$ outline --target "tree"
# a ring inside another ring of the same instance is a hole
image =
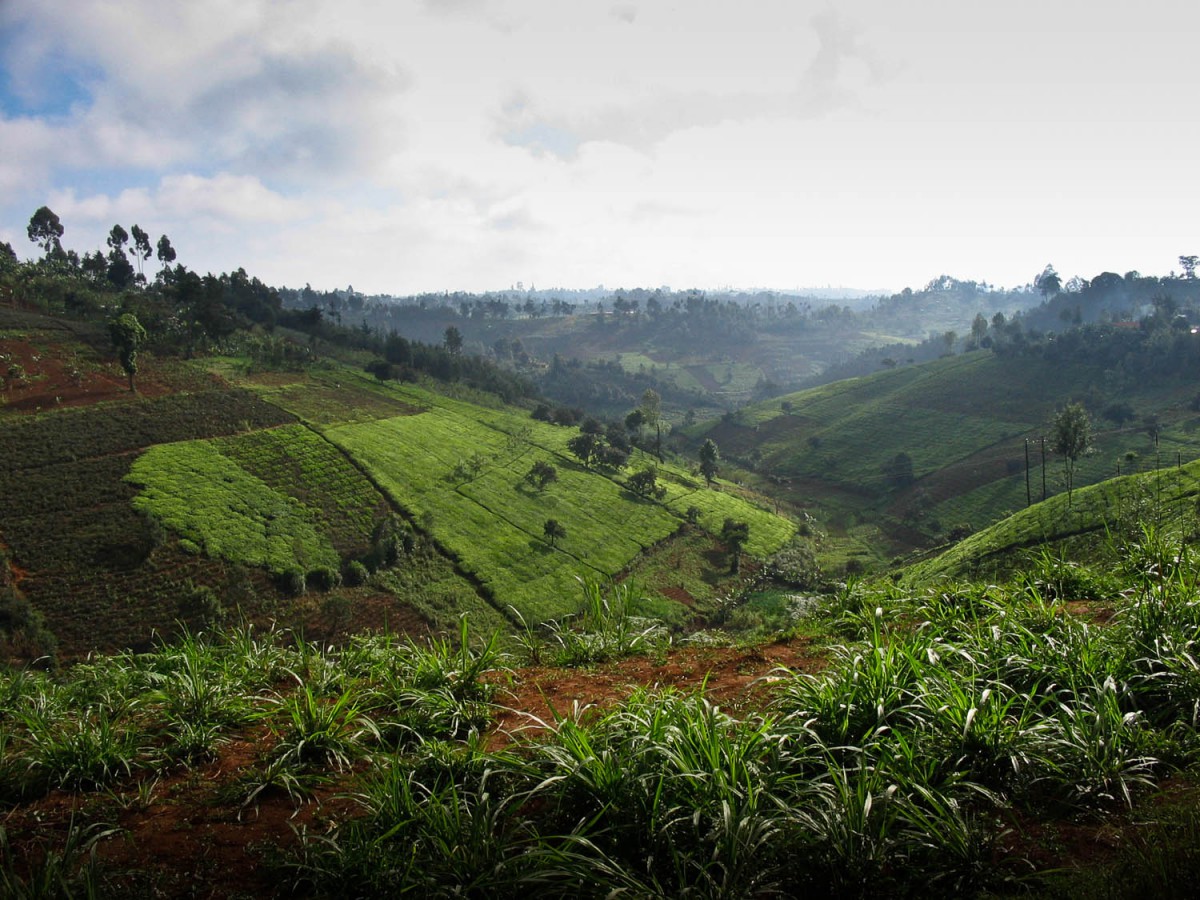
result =
[[[981,313],[977,313],[972,322],[971,329],[971,342],[973,347],[979,347],[986,336],[988,331],[988,321]]]
[[[1194,280],[1196,277],[1196,269],[1198,264],[1200,264],[1200,256],[1192,255],[1180,255],[1179,262],[1184,272],[1184,277],[1189,280]]]
[[[728,548],[731,556],[730,574],[737,574],[740,569],[740,559],[745,544],[749,538],[749,523],[735,520],[731,518],[725,518],[721,532],[721,538]]]
[[[1073,478],[1076,461],[1092,448],[1092,433],[1091,422],[1087,412],[1081,403],[1071,403],[1056,413],[1052,427],[1051,446],[1054,452],[1061,454],[1064,460],[1068,492],[1068,505],[1072,505]]]
[[[121,225],[115,224],[112,228],[106,241],[107,245],[113,250],[118,250],[124,252],[124,248],[129,239],[129,235]]]
[[[145,281],[142,266],[143,260],[149,260],[153,252],[150,241],[149,235],[135,223],[131,230],[135,246],[128,251],[137,261],[138,281]]]
[[[552,547],[556,547],[556,541],[561,538],[565,538],[567,534],[565,527],[555,519],[551,518],[544,523],[543,534],[550,543]]]
[[[109,322],[109,330],[111,339],[118,352],[121,364],[129,379],[130,392],[136,392],[135,377],[138,370],[137,363],[137,354],[140,346],[146,339],[147,333],[134,314],[124,313]]]
[[[589,466],[604,444],[598,435],[583,432],[568,440],[567,447],[570,452],[580,459],[585,466]]]
[[[169,270],[170,264],[175,261],[177,254],[170,241],[166,235],[161,235],[157,244],[157,258],[163,266],[163,271]]]
[[[657,484],[657,469],[652,466],[635,473],[629,477],[627,483],[629,488],[637,495],[644,498],[665,496],[666,491]]]
[[[656,428],[656,454],[661,462],[663,462],[661,443],[661,396],[651,388],[647,388],[643,394],[640,408],[645,425]]]
[[[47,258],[62,254],[61,238],[64,233],[64,228],[58,216],[46,206],[42,206],[32,216],[27,228],[27,234],[30,240],[42,248]]]
[[[557,481],[557,469],[551,464],[543,460],[536,461],[523,479],[539,491],[544,490],[549,483]]]
[[[699,452],[700,469],[707,482],[711,485],[720,468],[719,463],[720,458],[718,447],[712,439],[706,439]]]
[[[463,338],[461,333],[455,326],[451,325],[446,328],[444,334],[444,346],[449,353],[457,355],[461,351],[463,344]]]
[[[1043,271],[1034,281],[1034,285],[1046,300],[1058,294],[1062,292],[1062,282],[1060,277],[1052,265],[1048,264]]]

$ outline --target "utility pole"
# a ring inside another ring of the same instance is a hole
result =
[[[1041,455],[1041,468],[1042,490],[1042,499],[1043,501],[1047,498],[1046,479],[1045,456],[1045,438],[1043,435],[1040,439]]]
[[[1030,475],[1029,443],[1029,439],[1025,438],[1025,483],[1027,499],[1027,509],[1031,504]]]

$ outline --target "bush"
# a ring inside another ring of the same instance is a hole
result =
[[[305,593],[307,588],[305,573],[301,569],[291,568],[281,573],[278,577],[278,583],[280,588],[286,593],[292,596],[299,596]]]
[[[351,560],[345,565],[343,573],[343,583],[351,587],[359,586],[366,583],[369,577],[369,571],[365,565],[359,560]]]
[[[340,585],[342,580],[341,576],[338,571],[330,567],[321,566],[315,568],[308,573],[306,581],[307,585],[318,591],[328,591]]]

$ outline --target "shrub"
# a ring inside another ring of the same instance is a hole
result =
[[[359,586],[366,583],[369,577],[369,571],[365,565],[359,560],[352,560],[345,564],[343,572],[343,583],[350,587]]]
[[[342,580],[341,576],[337,570],[326,566],[320,566],[313,569],[307,574],[306,584],[317,591],[328,591],[340,585]]]
[[[280,588],[286,593],[293,596],[298,596],[304,594],[307,588],[305,573],[301,569],[290,568],[282,572],[278,577],[278,583]]]

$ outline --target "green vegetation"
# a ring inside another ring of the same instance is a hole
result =
[[[304,572],[322,565],[339,569],[339,557],[329,541],[318,533],[314,518],[299,502],[277,491],[222,454],[211,442],[193,442],[177,444],[161,444],[149,449],[133,463],[127,479],[140,488],[133,502],[136,510],[152,517],[212,557],[266,568],[277,575],[297,567]]]
[[[777,672],[766,709],[750,716],[729,714],[699,693],[643,689],[602,710],[564,710],[502,749],[486,749],[481,737],[498,713],[495,676],[504,663],[496,643],[472,641],[464,622],[456,636],[427,641],[363,635],[330,652],[305,643],[289,647],[244,630],[139,654],[101,658],[54,675],[27,670],[0,680],[0,716],[9,725],[0,761],[0,791],[19,807],[55,788],[115,793],[164,773],[198,768],[253,728],[261,744],[250,765],[224,790],[224,803],[250,809],[273,795],[305,807],[324,778],[336,777],[344,803],[324,833],[305,833],[283,859],[289,878],[319,893],[450,892],[485,886],[537,896],[635,894],[786,894],[990,896],[1015,891],[1084,893],[1110,873],[1129,885],[1168,885],[1193,867],[1189,842],[1132,840],[1128,851],[1073,872],[1045,853],[1044,837],[1060,829],[1158,833],[1183,821],[1180,804],[1154,794],[1167,781],[1178,797],[1200,758],[1192,722],[1200,690],[1190,649],[1200,635],[1200,601],[1193,561],[1173,534],[1167,546],[1145,538],[1124,544],[1125,572],[1090,601],[1107,626],[1070,611],[1071,592],[1056,595],[1040,576],[1002,584],[944,583],[928,590],[854,583],[806,608],[807,627],[842,636],[821,672]],[[633,652],[661,652],[665,635],[630,614],[630,593],[588,587],[574,623],[558,622],[528,643],[541,660],[576,666]],[[119,883],[124,874],[101,864],[83,877]],[[759,615],[796,619],[764,596]],[[6,856],[10,884],[28,884]]]
[[[1129,475],[1077,489],[1072,498],[1062,494],[1015,513],[987,529],[969,536],[930,560],[914,564],[903,571],[906,579],[915,583],[933,583],[941,580],[1020,570],[1027,562],[1027,553],[1043,549],[1062,550],[1088,561],[1122,565],[1123,542],[1142,535],[1144,529],[1171,529],[1177,533],[1175,541],[1185,541],[1196,515],[1196,503],[1200,495],[1200,460],[1179,468]]]

